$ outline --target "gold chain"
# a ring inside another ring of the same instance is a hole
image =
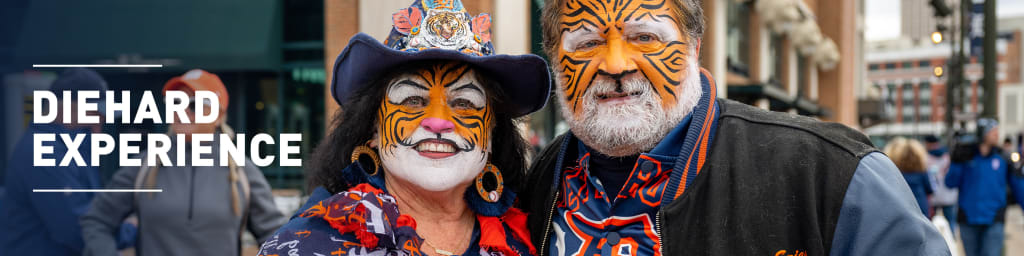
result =
[[[429,240],[425,239],[424,238],[424,242],[428,245],[434,248],[434,251],[438,254],[447,256],[451,256],[456,255],[456,254],[450,251],[444,250],[437,246],[429,242]]]

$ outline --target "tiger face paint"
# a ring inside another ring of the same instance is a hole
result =
[[[633,0],[613,1],[591,0],[564,0],[559,27],[561,34],[555,71],[560,89],[556,91],[562,107],[562,111],[574,133],[588,145],[607,155],[616,156],[635,154],[651,148],[694,108],[700,97],[699,72],[696,63],[697,39],[688,38],[681,30],[673,8],[678,8],[666,0]]]
[[[487,161],[487,155],[490,151],[490,133],[492,129],[493,113],[488,103],[486,91],[472,69],[464,63],[451,62],[433,65],[415,72],[401,75],[390,82],[378,113],[378,135],[382,164],[388,174],[420,186],[428,191],[446,191],[460,184],[468,184],[483,168]]]

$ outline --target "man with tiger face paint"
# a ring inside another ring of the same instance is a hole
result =
[[[943,239],[920,211],[892,162],[876,150],[863,135],[847,127],[783,113],[769,112],[717,97],[714,79],[697,64],[704,24],[699,0],[548,0],[541,16],[545,52],[550,56],[560,110],[571,131],[559,137],[533,161],[527,182],[532,188],[521,195],[523,208],[530,213],[529,226],[541,255],[865,255],[879,253],[893,255],[949,255]]]
[[[567,1],[558,29],[564,33],[556,50],[557,61],[555,67],[558,99],[561,104],[563,115],[579,137],[585,141],[592,141],[595,149],[610,156],[627,156],[651,149],[693,109],[700,97],[700,80],[696,63],[700,40],[683,33],[676,24],[676,19],[669,3],[663,1],[622,1],[616,4],[603,4],[599,1]]]

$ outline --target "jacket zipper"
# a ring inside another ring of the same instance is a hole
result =
[[[193,214],[194,200],[195,180],[196,172],[195,167],[191,167],[191,177],[189,193],[189,203],[188,216],[188,220],[191,221]]]
[[[664,239],[662,232],[661,219],[661,211],[660,208],[656,214],[655,225],[656,223],[656,231],[655,231],[658,236],[658,246],[659,250],[658,251],[659,255],[664,255],[663,252],[663,248],[664,246],[662,242]]]
[[[540,255],[547,255],[546,247],[549,236],[553,218],[554,213],[560,191],[556,189],[547,219],[546,224],[544,235],[542,240],[540,241],[541,245],[541,250],[537,253]]]

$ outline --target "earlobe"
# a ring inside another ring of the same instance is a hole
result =
[[[375,132],[371,140],[367,142],[368,146],[372,148],[378,148],[379,134],[379,132]]]

